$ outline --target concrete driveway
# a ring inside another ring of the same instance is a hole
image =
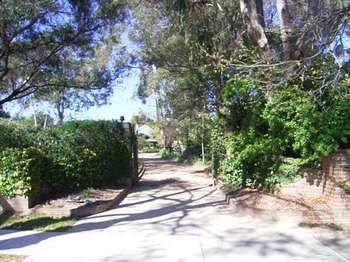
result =
[[[283,218],[283,219],[246,215],[235,212],[233,207],[226,205],[225,196],[211,185],[211,180],[203,173],[201,168],[182,165],[169,161],[162,161],[153,154],[146,154],[144,160],[147,166],[147,171],[143,179],[117,208],[81,220],[67,233],[48,233],[5,231],[0,231],[0,253],[27,255],[26,261],[192,261],[279,261],[347,261],[343,256],[323,245],[314,238],[310,230],[299,228],[293,219]]]

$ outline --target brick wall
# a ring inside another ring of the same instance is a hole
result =
[[[336,223],[341,224],[345,227],[350,228],[350,195],[345,193],[345,191],[337,185],[337,181],[345,181],[350,182],[350,150],[340,150],[332,155],[323,159],[321,170],[313,169],[303,169],[300,171],[302,178],[294,183],[293,183],[280,189],[279,195],[292,199],[294,199],[309,210],[308,217],[315,222]]]
[[[323,159],[322,164],[322,169],[325,174],[332,180],[341,180],[345,181],[350,182],[350,150],[348,149],[346,150],[340,150],[335,153],[332,155]]]

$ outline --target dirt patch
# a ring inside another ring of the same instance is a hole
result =
[[[116,195],[117,195],[123,190],[121,189],[94,189],[86,196],[81,192],[76,194],[72,194],[61,198],[50,200],[40,206],[40,207],[51,208],[75,208],[81,206],[82,204],[86,204],[93,203],[99,201],[106,201],[114,199]]]
[[[31,214],[46,214],[60,216],[76,216],[80,217],[95,214],[106,210],[112,207],[120,202],[126,195],[128,191],[128,187],[124,189],[95,189],[91,190],[87,193],[83,191],[77,194],[68,195],[68,196],[47,201],[46,203],[38,205],[31,209]]]

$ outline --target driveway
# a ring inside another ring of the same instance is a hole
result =
[[[202,168],[188,166],[169,161],[160,160],[155,154],[143,155],[147,170],[145,176],[120,205],[114,209],[81,220],[67,233],[48,233],[5,231],[0,231],[0,253],[27,255],[27,261],[192,261],[279,261],[346,261],[346,259],[314,238],[310,230],[298,227],[292,218],[263,217],[238,213],[233,207],[226,204],[225,196],[211,185],[211,179],[204,173]]]

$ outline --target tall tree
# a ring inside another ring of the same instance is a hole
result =
[[[8,102],[26,97],[38,91],[47,90],[52,87],[47,79],[52,79],[62,58],[62,53],[74,49],[74,55],[83,62],[93,54],[95,45],[113,31],[115,24],[126,19],[126,14],[123,8],[124,0],[117,1],[111,0],[103,1],[97,0],[71,1],[33,0],[28,1],[16,0],[3,0],[0,6],[0,105]]]

